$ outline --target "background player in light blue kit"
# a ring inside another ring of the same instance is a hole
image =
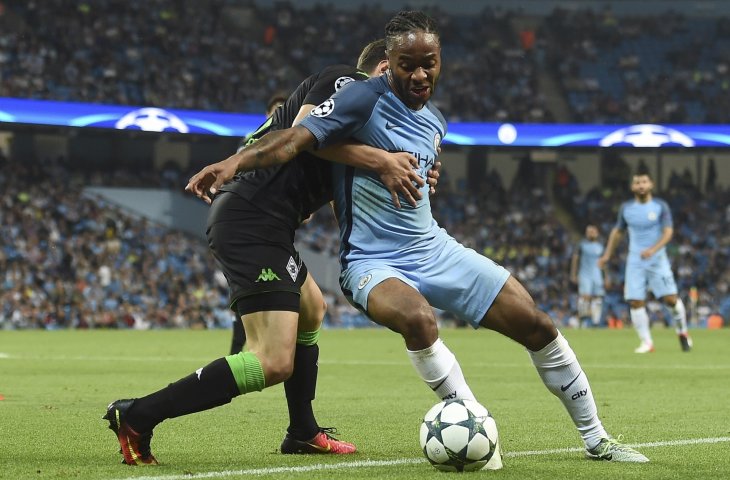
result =
[[[628,230],[629,244],[625,275],[624,296],[629,305],[631,319],[641,341],[640,345],[635,350],[636,354],[654,352],[654,344],[651,335],[648,314],[646,308],[647,288],[670,309],[682,350],[688,352],[693,344],[687,330],[686,309],[679,295],[665,247],[673,237],[673,225],[671,212],[666,202],[652,196],[653,184],[650,174],[642,172],[633,176],[631,187],[635,199],[624,202],[620,207],[617,223],[610,233],[605,251],[599,262],[602,267],[609,261],[625,230]]]
[[[581,323],[588,318],[595,327],[600,324],[603,305],[603,298],[605,293],[603,273],[598,261],[604,250],[602,243],[598,241],[599,232],[597,227],[591,224],[586,227],[585,236],[576,246],[571,261],[571,281],[578,284],[578,313]]]

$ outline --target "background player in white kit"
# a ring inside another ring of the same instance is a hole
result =
[[[649,173],[641,172],[633,176],[631,187],[635,199],[624,202],[620,207],[617,223],[610,233],[604,254],[600,257],[599,264],[602,268],[610,259],[623,234],[624,230],[628,231],[629,249],[626,266],[624,292],[625,300],[630,304],[630,316],[641,341],[640,345],[635,349],[635,353],[649,353],[654,351],[654,345],[650,330],[649,318],[646,308],[647,288],[668,307],[671,312],[682,350],[689,351],[693,345],[687,330],[686,311],[682,300],[678,295],[678,290],[665,247],[673,237],[673,224],[671,212],[666,202],[652,196],[652,190],[654,185]]]
[[[590,223],[586,228],[584,237],[576,246],[571,261],[571,282],[578,284],[578,315],[581,321],[590,318],[591,323],[594,327],[600,324],[605,293],[603,273],[598,261],[604,250],[602,243],[598,241],[599,233],[598,228]]]

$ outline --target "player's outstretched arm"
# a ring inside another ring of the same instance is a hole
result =
[[[412,206],[416,206],[417,200],[421,198],[421,194],[419,190],[425,183],[414,169],[418,166],[418,160],[412,155],[405,152],[388,152],[381,149],[353,141],[348,140],[316,151],[315,155],[330,161],[344,164],[358,168],[374,171],[378,174],[386,187],[390,192],[394,203],[397,208],[401,208],[399,194],[403,196]]]
[[[314,146],[315,138],[307,129],[300,127],[293,127],[288,129],[270,132],[253,144],[222,161],[209,165],[191,177],[185,189],[210,204],[212,200],[208,194],[215,194],[219,187],[231,179],[238,171],[248,171],[272,166],[285,163],[294,158],[297,154]]]

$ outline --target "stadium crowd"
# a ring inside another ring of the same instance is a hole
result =
[[[128,215],[99,198],[87,198],[80,193],[84,187],[98,182],[106,184],[109,180],[98,174],[88,175],[72,172],[59,163],[41,165],[30,162],[9,161],[0,154],[0,328],[151,328],[182,327],[205,328],[230,325],[231,314],[227,307],[226,281],[215,269],[205,245],[199,240]],[[118,177],[113,183],[122,183]]]
[[[304,8],[285,1],[266,6],[252,2],[229,0],[195,2],[124,0],[85,1],[49,0],[41,2],[0,2],[0,96],[227,111],[262,112],[269,92],[292,90],[302,78],[332,63],[353,63],[361,47],[377,36],[391,12],[372,4],[355,13],[323,5]],[[727,123],[730,110],[730,20],[726,18],[689,18],[672,11],[652,16],[614,16],[609,6],[601,9],[556,9],[535,24],[512,10],[486,8],[475,15],[453,15],[437,8],[430,12],[438,18],[444,42],[444,64],[441,85],[434,100],[451,121],[684,123],[688,122]],[[559,119],[545,98],[558,96],[569,112]],[[552,88],[540,79],[552,77],[560,88]]]
[[[135,175],[120,170],[110,173],[83,173],[69,168],[61,161],[38,163],[13,161],[0,156],[0,328],[159,328],[182,327],[203,328],[228,327],[233,316],[228,309],[226,282],[201,240],[126,214],[102,199],[82,195],[83,185],[151,186],[155,174]],[[432,202],[435,218],[458,240],[500,263],[524,283],[539,305],[562,325],[577,327],[575,286],[570,284],[569,265],[576,236],[559,222],[544,182],[553,167],[524,160],[512,185],[504,185],[498,171],[492,170],[480,186],[451,182],[446,169]],[[675,238],[669,247],[682,297],[687,298],[694,287],[698,293],[695,307],[700,319],[718,312],[730,323],[730,272],[725,268],[730,261],[730,189],[706,188],[702,194],[687,173],[676,173],[661,196],[669,201],[674,213]],[[576,184],[568,201],[563,202],[575,217],[577,226],[596,221],[605,237],[614,223],[619,204],[631,196],[626,189],[608,182],[603,188],[581,193]],[[332,214],[325,207],[297,233],[297,246],[336,255],[339,239]],[[608,272],[612,281],[607,297],[605,315],[625,320],[629,317],[621,293],[626,249],[619,249]],[[351,327],[373,325],[346,302],[340,292],[323,292],[330,307],[325,325]],[[653,313],[656,320],[665,318],[658,306]]]

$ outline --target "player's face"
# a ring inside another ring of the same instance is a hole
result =
[[[388,53],[390,66],[389,79],[391,86],[398,97],[411,109],[418,110],[432,97],[441,67],[441,51],[439,37],[432,33],[419,31],[406,33],[400,36]]]
[[[585,234],[587,239],[592,241],[598,238],[598,231],[597,227],[593,226],[588,226],[587,225]]]
[[[640,197],[645,197],[650,194],[653,188],[653,183],[649,176],[645,175],[636,175],[633,177],[631,189],[634,194]]]

